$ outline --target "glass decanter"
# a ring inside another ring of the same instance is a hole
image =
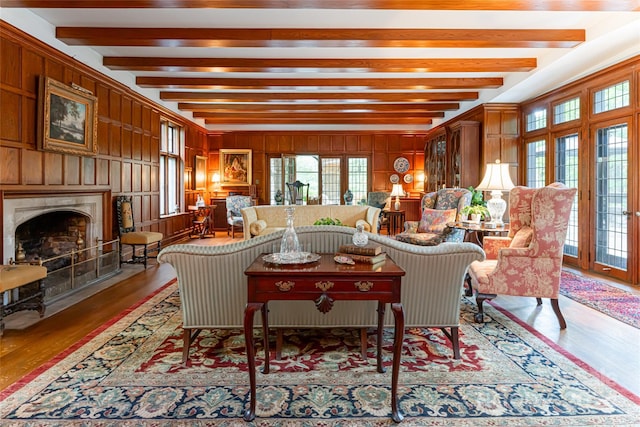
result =
[[[356,227],[356,231],[353,235],[352,240],[353,244],[357,246],[366,246],[368,242],[368,237],[367,235],[364,231],[364,229],[362,225],[357,225]]]
[[[280,257],[284,260],[292,260],[301,256],[300,251],[300,246],[298,238],[294,228],[294,215],[295,209],[293,205],[285,208],[287,226],[281,240]]]

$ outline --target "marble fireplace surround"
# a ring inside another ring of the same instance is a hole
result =
[[[15,236],[17,228],[23,223],[42,214],[63,210],[76,212],[85,215],[88,219],[87,234],[84,239],[87,246],[95,246],[96,239],[103,240],[103,221],[105,192],[95,193],[67,193],[45,194],[26,194],[14,195],[4,194],[3,205],[3,264],[7,264],[10,258],[15,259],[15,253],[16,245]]]

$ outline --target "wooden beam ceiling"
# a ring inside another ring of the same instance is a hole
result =
[[[573,49],[586,41],[586,30],[577,28],[533,28],[498,25],[492,28],[465,27],[431,28],[335,28],[325,21],[307,28],[257,27],[202,28],[175,21],[179,25],[153,27],[153,20],[130,26],[96,25],[56,26],[56,37],[67,45],[107,48],[102,64],[109,69],[132,73],[138,87],[158,89],[161,100],[178,103],[177,107],[210,124],[432,124],[432,118],[443,118],[446,112],[456,112],[464,104],[479,100],[483,91],[502,88],[506,76],[515,73],[530,73],[538,68],[537,49]],[[640,0],[597,0],[575,1],[535,0],[468,0],[457,2],[446,0],[125,0],[99,1],[95,0],[3,0],[3,7],[50,8],[73,9],[148,9],[151,14],[160,9],[237,9],[252,9],[251,14],[260,14],[259,9],[320,9],[417,11],[489,11],[493,13],[527,11],[543,12],[640,11]],[[123,47],[128,53],[118,54]]]
[[[80,1],[62,0],[3,0],[2,7],[55,8],[165,8],[247,8],[270,9],[387,9],[410,10],[442,10],[529,11],[640,11],[640,3],[636,0],[583,0],[579,1],[535,0],[466,0],[462,1],[440,0],[283,0],[108,0],[84,0]]]

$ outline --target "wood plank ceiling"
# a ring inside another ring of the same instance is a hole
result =
[[[133,73],[137,87],[157,90],[161,100],[176,104],[178,110],[191,114],[211,129],[276,126],[322,125],[415,126],[426,130],[435,121],[454,116],[499,92],[509,78],[523,79],[539,67],[541,57],[551,51],[570,51],[586,41],[586,31],[575,24],[563,26],[541,22],[535,27],[519,27],[520,22],[505,22],[509,17],[532,13],[636,12],[640,10],[639,1],[468,0],[456,2],[441,0],[339,0],[154,1],[136,0],[109,1],[3,0],[3,7],[29,8],[55,26],[55,37],[69,46],[86,46],[96,50],[102,57],[103,65],[112,71]],[[407,16],[431,12],[447,17],[435,28],[404,27],[397,22],[377,27],[363,25],[368,16],[372,22],[380,22],[380,14]],[[198,15],[232,10],[242,13],[245,23],[242,28],[214,19],[211,27],[203,27]],[[337,13],[354,17],[362,11],[362,19],[349,26],[335,24]],[[283,16],[294,11],[305,19],[283,23],[276,18],[279,10]],[[131,26],[127,15],[148,17]],[[157,14],[168,8],[174,18]],[[317,18],[312,27],[306,24],[314,14]],[[62,10],[75,18],[60,18]],[[456,22],[455,15],[460,17],[458,26],[447,26]]]

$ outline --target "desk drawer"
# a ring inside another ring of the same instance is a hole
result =
[[[324,292],[334,295],[343,293],[347,293],[351,295],[355,293],[391,293],[393,288],[394,279],[390,278],[385,280],[347,279],[322,279],[316,278],[312,280],[292,277],[287,279],[262,279],[255,283],[255,289],[256,293],[272,293],[285,294],[287,293],[299,295],[304,294],[313,294],[317,295]]]

